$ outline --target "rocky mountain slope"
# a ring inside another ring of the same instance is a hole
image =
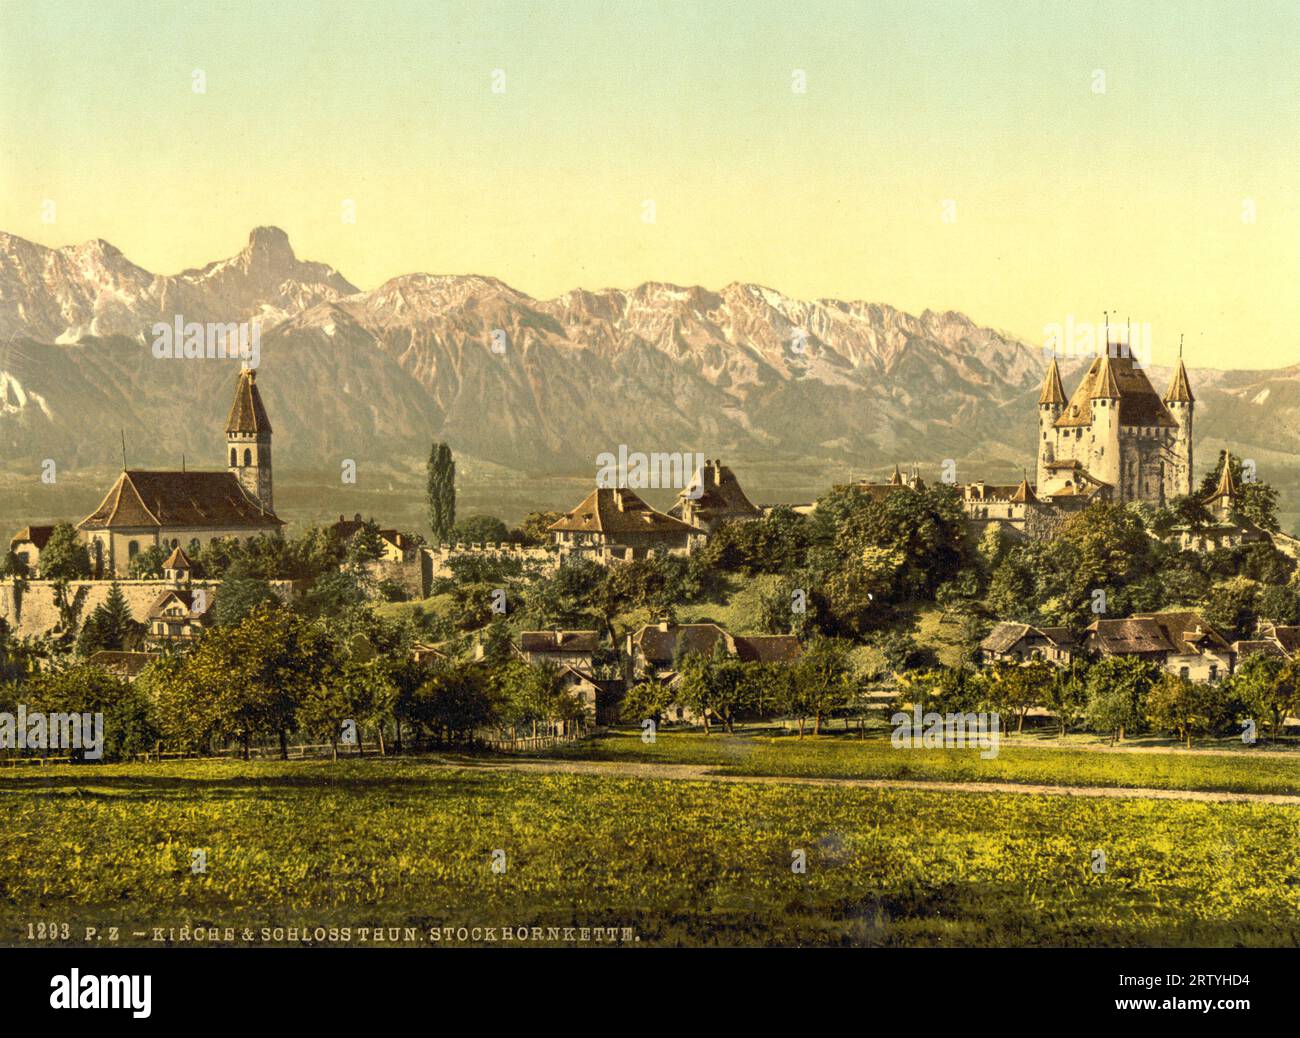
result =
[[[656,283],[623,290],[577,291],[538,301],[491,277],[405,275],[364,293],[325,264],[300,261],[279,229],[258,227],[237,256],[172,276],[150,274],[103,241],[53,250],[0,233],[0,469],[34,469],[48,456],[70,465],[117,464],[124,433],[132,465],[219,465],[222,426],[236,372],[232,360],[156,360],[149,347],[154,322],[260,320],[262,345],[261,386],[275,426],[277,461],[336,469],[342,458],[378,465],[423,458],[431,438],[445,439],[461,454],[525,472],[595,472],[595,456],[604,450],[685,451],[865,473],[902,460],[934,469],[946,457],[959,461],[959,478],[1000,477],[1033,461],[1035,401],[1045,362],[1038,350],[953,312],[908,314],[878,303],[795,300],[762,286],[734,283],[717,291]],[[1297,368],[1273,372],[1193,371],[1203,461],[1226,442],[1261,459],[1294,457],[1299,451]],[[1156,370],[1152,378],[1162,391],[1169,374]]]

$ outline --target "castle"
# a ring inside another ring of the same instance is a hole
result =
[[[1126,346],[1109,343],[1106,351],[1092,362],[1068,403],[1055,359],[1049,366],[1038,401],[1037,496],[1042,499],[1076,495],[1089,490],[1100,491],[1114,502],[1145,502],[1164,508],[1177,497],[1191,495],[1193,465],[1192,442],[1195,401],[1181,356],[1167,392],[1160,398],[1140,366],[1136,365]]]

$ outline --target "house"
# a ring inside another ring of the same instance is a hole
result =
[[[186,471],[124,470],[95,510],[77,525],[88,548],[95,577],[127,576],[131,559],[146,547],[175,549],[184,545],[191,557],[214,538],[252,539],[276,533],[285,525],[274,513],[272,494],[271,429],[252,368],[241,370],[225,433],[229,462],[227,471]]]
[[[11,538],[10,551],[20,559],[26,568],[27,575],[33,579],[39,578],[40,556],[54,529],[53,525],[34,525],[26,527]]]
[[[599,632],[592,630],[555,630],[551,631],[522,631],[515,649],[520,658],[533,665],[548,661],[560,667],[572,667],[590,674],[593,672],[593,659],[600,640]]]
[[[155,646],[171,643],[182,643],[194,640],[211,621],[211,612],[218,590],[214,587],[191,587],[195,567],[183,550],[176,547],[163,565],[165,578],[175,586],[160,593],[149,608],[146,617],[146,643]]]
[[[376,561],[382,563],[407,563],[416,558],[420,545],[414,538],[394,528],[380,528],[378,532],[381,544],[381,554]],[[355,513],[353,519],[349,520],[342,516],[327,529],[334,533],[344,545],[349,544],[357,534],[366,524],[360,513]]]
[[[563,551],[592,553],[603,559],[613,558],[627,560],[644,558],[653,553],[687,553],[692,535],[698,535],[699,531],[687,523],[653,509],[630,489],[601,487],[594,490],[576,507],[548,527],[555,545]]]
[[[1232,647],[1239,660],[1251,655],[1268,655],[1290,660],[1300,660],[1300,626],[1285,626],[1263,621],[1259,626],[1254,639],[1242,640],[1233,643]]]
[[[731,469],[716,459],[705,462],[678,496],[677,501],[667,514],[710,534],[724,522],[755,520],[762,517],[762,511],[748,499]]]
[[[998,622],[979,646],[983,662],[1026,662],[1042,660],[1063,668],[1068,667],[1078,654],[1078,640],[1067,627],[1037,627],[1022,623]]]
[[[714,623],[678,624],[665,621],[651,625],[645,625],[627,638],[627,655],[631,680],[639,681],[649,679],[668,681],[675,679],[678,659],[687,654],[713,655],[719,645],[726,656],[746,662],[787,662],[797,659],[803,652],[797,637],[791,635],[733,636]]]
[[[1083,645],[1098,656],[1135,656],[1155,662],[1165,669],[1198,682],[1214,682],[1232,673],[1235,663],[1235,655],[1231,646],[1217,630],[1193,611],[1172,611],[1152,614],[1137,614],[1126,619],[1103,619],[1095,621],[1087,628]]]
[[[101,650],[91,655],[87,661],[89,665],[103,669],[129,682],[134,682],[145,668],[154,660],[160,658],[161,654],[156,652],[140,652]]]

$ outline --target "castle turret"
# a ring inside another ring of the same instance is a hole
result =
[[[235,475],[247,493],[269,513],[273,513],[271,441],[272,429],[256,383],[256,371],[245,367],[240,374],[226,429],[227,448],[230,472]]]
[[[1126,500],[1121,479],[1120,424],[1120,406],[1121,394],[1108,349],[1095,363],[1097,367],[1090,398],[1092,420],[1090,432],[1092,439],[1090,473],[1098,479],[1112,486],[1118,499]]]
[[[1171,446],[1171,457],[1167,471],[1166,486],[1171,497],[1190,495],[1192,491],[1193,463],[1192,443],[1194,407],[1195,402],[1181,354],[1181,346],[1177,367],[1168,390],[1164,397],[1164,403],[1178,425]]]
[[[1219,480],[1213,493],[1203,501],[1204,506],[1221,520],[1227,520],[1236,506],[1240,493],[1231,469],[1232,456],[1225,450]]]
[[[1055,425],[1067,403],[1057,363],[1054,358],[1045,377],[1038,404],[1039,420],[1037,483],[1041,486],[1047,483],[1049,474],[1046,466],[1056,459],[1057,432]]]

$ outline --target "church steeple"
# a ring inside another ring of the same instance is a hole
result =
[[[241,370],[227,424],[226,434],[229,469],[236,477],[249,495],[268,513],[274,513],[272,483],[271,439],[272,429],[256,383],[256,371],[250,367]]]

